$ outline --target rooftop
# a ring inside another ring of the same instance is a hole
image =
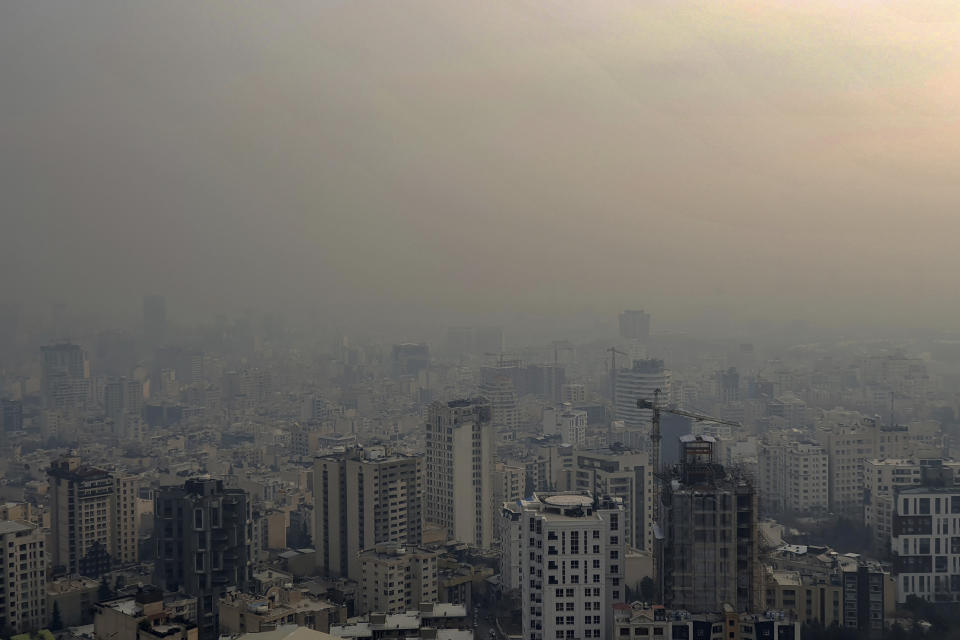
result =
[[[0,521],[0,534],[16,533],[17,532],[36,529],[35,525],[18,521]]]

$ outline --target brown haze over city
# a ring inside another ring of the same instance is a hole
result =
[[[653,310],[661,326],[710,312],[750,322],[798,320],[828,326],[956,327],[960,215],[960,4],[952,0],[756,2],[488,0],[58,2],[11,0],[0,4],[0,284],[4,297],[109,310],[131,307],[144,291],[164,292],[181,315],[242,308],[318,308],[336,318],[403,319],[606,314],[637,305]]]

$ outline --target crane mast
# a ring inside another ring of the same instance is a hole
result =
[[[650,438],[651,442],[650,463],[653,471],[652,502],[653,524],[657,526],[660,520],[661,486],[665,476],[660,467],[661,442],[662,438],[661,429],[661,411],[699,421],[707,421],[732,426],[741,427],[740,423],[677,408],[661,407],[660,398],[662,390],[658,388],[654,390],[653,400],[637,399],[637,408],[651,410],[651,423]],[[654,541],[658,548],[655,554],[655,563],[657,598],[662,602],[663,587],[662,542]]]

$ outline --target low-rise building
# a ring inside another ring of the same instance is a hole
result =
[[[611,638],[641,638],[652,640],[665,639],[728,640],[800,640],[801,624],[783,612],[770,611],[760,615],[756,614],[738,613],[728,606],[722,612],[698,614],[691,614],[685,611],[668,610],[661,606],[646,607],[638,602],[633,605],[619,604],[614,606],[614,631]]]
[[[136,596],[116,599],[95,604],[94,621],[95,637],[113,640],[198,640],[198,631],[196,623],[175,615],[165,604],[162,592],[154,587],[146,587],[139,590]]]
[[[47,612],[52,619],[54,609],[58,610],[63,627],[70,627],[91,624],[93,620],[93,607],[98,599],[99,581],[82,577],[66,577],[57,580],[48,582],[46,588]]]
[[[875,636],[882,633],[884,621],[895,609],[895,585],[888,568],[880,563],[854,554],[840,554],[827,548],[801,545],[784,545],[766,556],[765,605],[767,609],[785,611],[800,621],[820,623],[827,628],[834,623]]]
[[[344,624],[332,626],[330,630],[331,635],[344,639],[361,638],[375,640],[390,638],[452,640],[469,640],[472,636],[472,631],[467,630],[467,608],[461,605],[423,603],[419,609],[396,614],[372,613],[366,616],[350,619]]]
[[[304,589],[274,587],[263,597],[237,592],[229,592],[219,601],[220,629],[221,635],[228,635],[259,632],[273,630],[280,626],[294,624],[327,633],[332,625],[344,622],[348,616],[346,608],[312,596]]]

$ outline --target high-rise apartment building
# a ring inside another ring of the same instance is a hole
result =
[[[619,314],[619,331],[622,338],[629,340],[647,341],[650,333],[650,314],[642,310],[625,310]]]
[[[494,465],[494,496],[495,504],[518,501],[526,496],[526,482],[527,468],[524,466],[507,464],[499,462]]]
[[[489,403],[491,414],[491,422],[494,429],[499,432],[509,432],[515,434],[519,423],[519,408],[517,392],[511,379],[504,375],[491,376],[491,377],[480,385],[479,392]]]
[[[139,559],[139,517],[137,509],[138,494],[141,481],[139,476],[121,473],[112,473],[114,492],[114,532],[111,548],[111,554],[114,564],[122,566],[136,563]]]
[[[662,496],[664,524],[663,559],[661,572],[664,606],[696,613],[722,612],[726,604],[740,612],[757,610],[762,592],[762,569],[759,561],[757,495],[749,479],[730,472],[715,462],[715,439],[710,436],[681,436],[681,464],[674,469],[672,478],[665,482]]]
[[[23,429],[23,406],[20,400],[3,399],[0,403],[0,430],[7,431],[19,431]]]
[[[586,492],[562,492],[558,493],[536,493],[532,499],[502,505],[501,517],[503,521],[502,570],[520,586],[523,617],[523,637],[532,640],[545,640],[557,638],[611,638],[613,605],[625,599],[626,544],[623,535],[624,505],[616,498],[598,499]]]
[[[430,405],[426,427],[426,520],[445,529],[449,538],[484,548],[490,547],[494,538],[493,513],[494,484],[495,430],[491,423],[491,406],[483,397],[470,400],[457,400],[445,403],[435,402]]]
[[[929,458],[941,456],[943,446],[942,435],[936,423],[914,423],[904,426],[883,426],[871,419],[865,419],[856,424],[822,426],[817,431],[817,437],[827,451],[829,474],[829,503],[831,512],[850,516],[860,520],[863,516],[864,490],[865,483],[864,470],[866,461],[871,459],[924,457]]]
[[[568,403],[574,404],[586,402],[586,389],[585,385],[576,383],[568,383],[561,386],[561,402]]]
[[[68,574],[78,574],[90,577],[98,577],[111,569],[111,555],[116,534],[116,505],[115,482],[110,473],[102,469],[83,466],[78,457],[66,457],[53,462],[48,472],[53,547],[51,563],[53,567],[61,566]]]
[[[388,543],[363,551],[359,557],[360,570],[358,579],[357,614],[362,614],[374,612],[392,614],[418,610],[421,604],[438,602],[438,553],[415,547],[408,547],[394,543]]]
[[[649,429],[652,417],[652,410],[638,408],[637,403],[639,399],[654,401],[656,391],[660,389],[659,402],[665,407],[670,396],[670,387],[671,373],[665,369],[663,361],[658,359],[635,360],[630,368],[618,370],[615,377],[615,404],[616,418],[623,421],[629,429]]]
[[[413,547],[421,544],[423,513],[423,457],[395,454],[382,447],[369,447],[365,449],[354,448],[342,453],[319,457],[315,460],[313,478],[314,522],[314,539],[318,568],[330,574],[359,579],[361,569],[359,553],[382,543],[397,543]]]
[[[570,404],[564,403],[558,406],[544,408],[542,416],[542,428],[544,435],[559,435],[563,443],[578,447],[584,446],[588,421],[588,415],[586,411],[574,409]]]
[[[422,371],[428,369],[430,360],[428,345],[424,343],[403,343],[393,345],[392,350],[391,368],[394,376],[417,375]]]
[[[914,458],[912,459],[897,459],[869,460],[865,462],[864,471],[865,486],[864,491],[864,523],[873,533],[874,551],[884,557],[890,553],[890,544],[895,501],[902,490],[926,486],[940,486],[945,487],[960,486],[960,462],[935,458]]]
[[[805,436],[802,432],[784,431],[767,432],[757,448],[758,474],[758,486],[762,510],[771,513],[814,514],[828,512],[829,480],[828,456],[824,447]]]
[[[573,452],[574,470],[571,486],[563,488],[619,498],[624,506],[623,537],[628,546],[641,550],[653,551],[653,521],[652,504],[653,474],[646,453],[628,450],[592,450]]]
[[[78,457],[65,457],[54,462],[48,472],[53,542],[51,562],[53,566],[62,566],[68,573],[96,577],[116,566],[132,565],[138,561],[139,523],[136,503],[140,480],[138,476],[84,466]]]
[[[4,579],[0,581],[0,629],[8,630],[15,634],[36,631],[46,627],[49,619],[46,607],[46,581],[47,563],[44,532],[34,524],[20,521],[2,521],[0,525],[0,556],[3,560]]]
[[[88,405],[91,394],[90,369],[87,352],[78,345],[69,342],[41,347],[42,377],[41,381],[43,400],[47,409],[62,411],[83,410]]]
[[[197,622],[201,639],[217,638],[219,632],[218,603],[230,587],[245,591],[251,578],[250,552],[252,523],[248,495],[241,489],[225,489],[222,481],[208,477],[188,480],[183,486],[162,487],[156,494],[154,512],[154,537],[156,553],[154,568],[154,584],[168,591],[180,591],[196,599]]]

